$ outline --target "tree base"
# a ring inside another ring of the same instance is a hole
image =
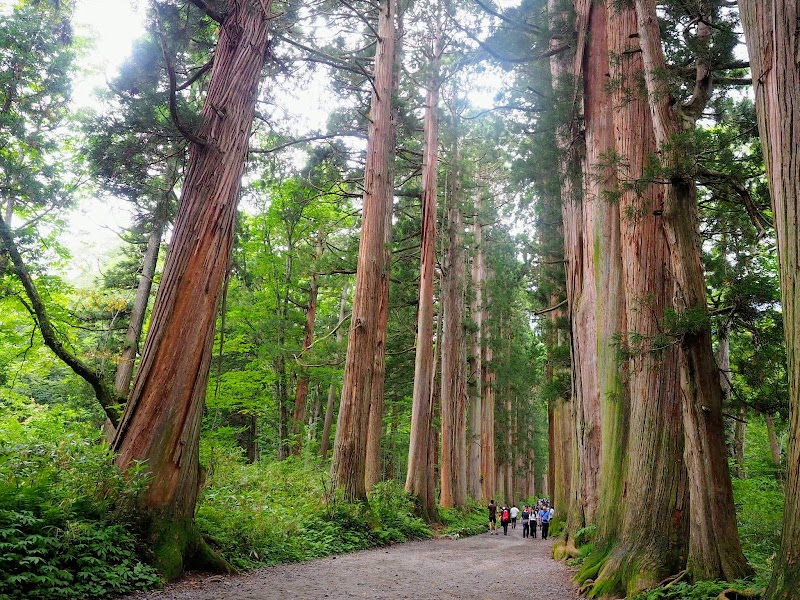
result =
[[[235,568],[217,553],[203,538],[193,521],[187,521],[172,519],[158,518],[152,520],[150,527],[153,558],[152,563],[162,576],[165,581],[172,581],[178,578],[186,571],[190,569],[213,573],[230,574],[236,572]]]

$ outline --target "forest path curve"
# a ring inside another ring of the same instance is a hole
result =
[[[506,536],[485,534],[456,540],[442,539],[406,543],[388,547],[261,569],[237,576],[190,579],[160,591],[127,596],[128,600],[338,600],[357,598],[391,600],[567,600],[579,597],[570,580],[571,573],[564,564],[551,559],[552,540],[524,539],[519,527]]]

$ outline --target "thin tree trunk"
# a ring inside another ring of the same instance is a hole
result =
[[[320,452],[323,460],[327,458],[330,442],[330,436],[335,408],[335,403],[337,392],[335,381],[331,381],[329,388],[322,435],[322,439]],[[340,325],[336,333],[336,339],[337,347],[340,347],[344,337],[342,324],[345,318],[349,292],[349,287],[346,283],[342,289],[339,312],[339,318],[338,322]]]
[[[349,500],[366,499],[365,473],[366,443],[374,366],[373,355],[376,347],[379,324],[381,280],[384,269],[384,254],[386,211],[391,210],[393,186],[391,162],[394,149],[389,145],[392,140],[393,119],[392,98],[395,58],[395,0],[381,0],[379,8],[378,38],[376,44],[374,82],[369,123],[367,158],[365,169],[363,212],[352,319],[349,338],[341,403],[338,419],[332,469],[337,485]]]
[[[798,165],[800,142],[800,113],[800,72],[797,67],[797,49],[800,42],[797,25],[800,15],[797,0],[739,0],[741,18],[747,40],[755,89],[758,122],[772,199],[773,214],[778,242],[783,323],[786,342],[790,405],[785,505],[781,547],[775,559],[772,579],[764,595],[765,600],[787,600],[800,597],[800,454],[800,303],[797,299],[800,295],[800,221],[800,175]]]
[[[696,190],[691,174],[680,172],[684,163],[681,146],[676,141],[685,118],[675,110],[681,107],[670,97],[663,75],[667,69],[662,45],[655,0],[635,0],[648,97],[662,167],[672,173],[664,194],[663,219],[668,241],[670,266],[676,283],[672,309],[688,321],[679,333],[679,362],[685,436],[685,458],[689,479],[690,511],[690,532],[687,571],[696,579],[738,579],[753,574],[740,547],[736,521],[736,514],[726,453],[722,412],[722,392],[712,349],[710,328],[707,322],[706,290],[700,252],[698,208]],[[702,98],[708,94],[703,77],[706,67],[698,63],[698,88],[691,103],[704,105]],[[699,31],[710,25],[702,21],[698,25]],[[710,73],[704,75],[710,82]]]
[[[261,7],[245,0],[230,0],[220,33],[203,112],[204,120],[198,134],[204,145],[193,143],[170,250],[154,307],[152,321],[133,388],[114,441],[118,465],[122,468],[145,463],[152,478],[140,501],[150,523],[151,544],[159,571],[169,580],[178,576],[190,559],[208,564],[209,555],[194,526],[194,512],[200,485],[199,440],[217,311],[225,275],[230,264],[237,204],[262,68],[267,55],[270,1],[262,0]]]
[[[495,465],[496,460],[495,451],[495,387],[496,375],[493,364],[494,352],[492,345],[490,328],[484,326],[484,335],[481,364],[481,393],[482,397],[481,416],[482,425],[481,430],[481,462],[482,494],[485,499],[493,499],[497,493],[497,485]],[[487,323],[489,316],[489,309],[491,302],[487,292],[483,308],[482,323]],[[484,284],[491,278],[490,268],[484,263]]]
[[[432,387],[434,379],[435,367],[433,347],[434,281],[436,265],[436,236],[438,175],[438,127],[439,67],[441,55],[441,21],[437,25],[431,60],[431,74],[427,92],[424,123],[424,133],[425,143],[423,149],[420,278],[414,382],[408,464],[405,489],[417,498],[421,515],[428,521],[432,521],[436,512],[434,490],[429,490],[433,465],[429,461],[431,437],[430,429],[433,425]]]
[[[781,479],[781,453],[777,438],[773,415],[769,414],[765,414],[765,421],[768,433],[772,461],[778,475],[778,479]]]
[[[298,378],[292,424],[292,433],[291,450],[293,454],[300,455],[303,447],[303,437],[302,427],[305,421],[307,399],[309,387],[309,379],[308,374],[304,369]],[[319,287],[318,282],[318,275],[315,270],[310,277],[308,303],[306,307],[306,320],[302,345],[303,352],[307,351],[313,345]],[[324,249],[322,239],[317,239],[314,257],[315,268],[323,253]]]

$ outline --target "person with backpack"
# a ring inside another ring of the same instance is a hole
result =
[[[528,505],[524,505],[522,512],[522,524],[523,538],[529,537],[529,530],[531,512]]]
[[[497,535],[497,506],[494,499],[491,499],[488,506],[489,528],[489,533]]]
[[[506,506],[502,508],[501,519],[501,524],[504,531],[504,535],[507,535],[508,527],[509,523],[511,519],[510,514],[510,509]]]
[[[540,512],[541,523],[542,527],[542,539],[545,540],[547,539],[549,531],[549,526],[552,514],[551,513],[551,509],[545,504]]]

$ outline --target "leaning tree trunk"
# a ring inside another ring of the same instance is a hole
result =
[[[261,74],[269,44],[270,1],[262,0],[261,5],[246,0],[230,0],[221,29],[203,112],[204,121],[198,133],[203,145],[193,143],[170,249],[155,304],[139,370],[114,442],[118,465],[124,469],[144,462],[152,478],[141,498],[143,512],[147,517],[156,564],[168,580],[178,576],[190,560],[207,557],[194,523],[194,512],[200,485],[199,440],[217,311],[225,274],[230,264],[237,204]]]
[[[392,101],[395,36],[395,20],[396,0],[381,0],[380,6],[373,89],[369,122],[367,157],[365,168],[362,223],[355,291],[341,402],[338,418],[332,470],[336,484],[350,501],[366,499],[365,475],[366,444],[374,365],[373,359],[379,327],[381,283],[384,267],[384,250],[386,219],[386,211],[391,210],[393,187],[390,162],[392,154]]]
[[[765,593],[765,600],[787,600],[800,597],[800,310],[798,300],[800,293],[800,219],[800,169],[798,162],[800,143],[800,74],[797,64],[797,50],[800,37],[797,26],[800,15],[797,0],[739,0],[741,16],[748,45],[755,88],[758,122],[772,199],[780,268],[782,309],[786,342],[790,399],[790,417],[785,506],[781,548],[775,560],[772,579]]]
[[[679,106],[670,95],[663,74],[668,70],[662,46],[655,0],[635,0],[640,42],[645,70],[645,81],[661,165],[669,174],[669,182],[666,186],[662,214],[669,247],[669,261],[676,286],[671,307],[683,322],[676,333],[678,343],[680,376],[685,434],[685,458],[689,477],[690,515],[690,532],[687,570],[694,578],[734,580],[753,573],[741,550],[736,521],[736,514],[725,446],[722,410],[722,392],[712,348],[711,332],[708,320],[704,274],[700,251],[698,206],[696,188],[692,175],[684,171],[685,158],[678,137],[681,132],[683,119]],[[710,73],[701,60],[697,62],[697,82],[692,109],[705,104],[703,100],[710,92]],[[697,29],[710,28],[707,22],[700,22]]]
[[[434,520],[436,511],[434,490],[427,489],[433,479],[429,470],[433,468],[429,460],[433,416],[432,391],[435,368],[433,346],[434,280],[436,264],[436,236],[438,173],[438,127],[439,65],[441,54],[441,32],[439,27],[435,38],[433,54],[431,58],[431,74],[428,86],[425,109],[422,184],[422,207],[419,298],[417,318],[417,334],[411,424],[406,490],[417,498],[421,515],[428,521]]]
[[[441,481],[440,504],[444,507],[465,506],[467,492],[466,401],[466,383],[465,378],[466,344],[464,328],[465,309],[464,290],[465,268],[463,241],[463,217],[460,205],[461,197],[461,142],[456,138],[453,155],[448,198],[448,218],[449,238],[443,270],[442,298],[444,322],[442,349],[441,428]]]

